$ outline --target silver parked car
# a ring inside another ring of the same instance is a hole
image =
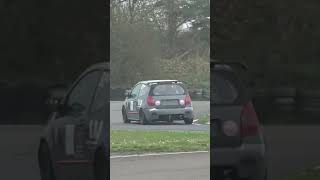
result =
[[[147,124],[156,121],[167,121],[171,123],[175,120],[184,120],[185,124],[192,124],[194,116],[193,111],[192,103],[187,89],[184,83],[180,81],[174,80],[149,80],[147,81],[142,81],[137,83],[131,90],[126,93],[126,98],[123,104],[122,109],[122,114],[124,123],[130,123],[130,121],[138,121],[142,124]]]
[[[211,79],[211,85],[212,91],[211,98],[211,159],[211,167],[212,165],[214,179],[225,179],[227,175],[233,179],[266,180],[267,178],[266,148],[265,139],[262,126],[260,123],[249,95],[249,89],[244,81],[240,79],[233,66],[221,63],[212,63],[211,72],[213,75]]]

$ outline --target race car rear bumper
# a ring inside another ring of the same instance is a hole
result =
[[[186,108],[181,108],[163,109],[158,109],[154,108],[150,109],[145,109],[144,112],[147,119],[147,120],[152,121],[163,120],[163,117],[172,118],[170,119],[174,120],[193,119],[194,117],[193,111],[193,107],[184,107]]]

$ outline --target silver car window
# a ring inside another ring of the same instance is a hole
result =
[[[184,95],[185,93],[185,92],[184,88],[180,85],[176,84],[159,84],[161,85],[156,85],[153,90],[153,95],[156,96],[162,96],[179,95]]]

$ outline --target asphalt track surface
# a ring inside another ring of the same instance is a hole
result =
[[[163,122],[155,123],[151,125],[141,125],[136,122],[133,122],[129,124],[124,124],[122,118],[121,110],[123,101],[111,101],[110,104],[110,125],[111,129],[120,130],[156,130],[177,131],[209,131],[210,127],[209,125],[194,125],[196,124],[189,125],[185,125],[183,121],[176,121],[172,124],[168,125],[167,123]],[[210,114],[210,102],[208,101],[192,101],[193,105],[195,118],[196,119],[204,115]]]
[[[135,157],[123,158],[111,159],[111,164],[110,168],[111,172],[111,180],[165,180],[210,180],[210,156],[208,152],[206,153],[183,154],[154,156],[140,157]]]
[[[320,126],[266,126],[265,130],[268,140],[270,180],[284,180],[288,175],[296,173],[301,169],[320,165]],[[39,180],[39,174],[36,155],[38,143],[38,139],[42,129],[40,126],[0,126],[0,179],[9,180],[19,180],[24,179]],[[172,162],[165,157],[148,157],[131,160],[127,159],[112,161],[111,168],[121,167],[121,169],[112,169],[113,173],[122,177],[132,175],[132,177],[141,177],[135,173],[142,172],[144,177],[149,176],[146,174],[151,173],[153,177],[152,179],[166,175],[178,178],[184,172],[201,177],[202,173],[208,170],[199,162],[203,157],[189,155],[181,156],[171,156]],[[170,166],[170,163],[180,163],[186,167],[192,158],[195,165],[190,164],[189,171],[185,171],[178,166]],[[157,167],[158,171],[154,169],[151,171],[143,171],[144,167],[152,168],[153,166]],[[168,166],[172,167],[169,171],[163,172]],[[127,174],[123,174],[127,169],[131,169]],[[178,159],[182,161],[175,161],[172,159]],[[135,164],[135,168],[130,167]],[[198,165],[199,168],[194,168]],[[170,162],[169,164],[164,162]]]

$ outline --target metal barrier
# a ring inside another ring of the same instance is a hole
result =
[[[272,89],[261,89],[257,90],[253,98],[253,102],[255,106],[257,112],[260,117],[262,117],[263,121],[267,123],[272,122],[289,123],[320,123],[319,119],[320,117],[320,89],[312,89],[284,88],[274,88]]]
[[[190,89],[189,92],[190,96],[192,100],[201,101],[209,101],[210,99],[210,92],[209,90],[201,89]],[[123,101],[125,98],[125,93],[126,89],[118,88],[113,88],[115,89],[111,89],[110,94],[110,100],[113,101]]]

